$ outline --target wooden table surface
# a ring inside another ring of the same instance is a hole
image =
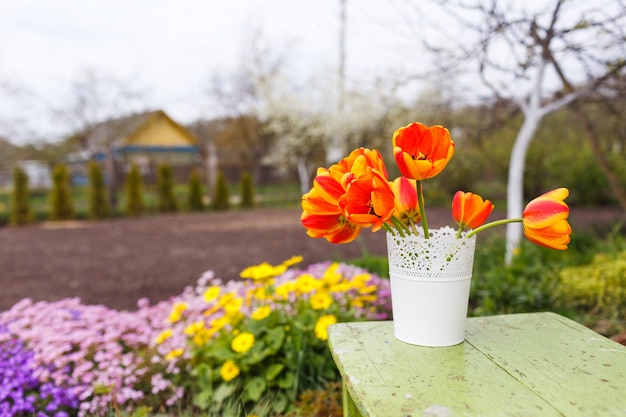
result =
[[[344,416],[409,417],[435,416],[440,417],[467,416],[600,416],[626,416],[626,347],[608,339],[573,321],[552,313],[532,313],[468,318],[465,343],[450,347],[419,347],[400,342],[393,335],[392,321],[343,323],[329,326],[329,345],[344,382]]]

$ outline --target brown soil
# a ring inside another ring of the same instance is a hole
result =
[[[385,233],[364,231],[362,244],[355,242],[345,245],[333,245],[322,239],[309,239],[299,221],[300,209],[257,209],[252,211],[235,211],[215,213],[164,215],[133,219],[120,219],[101,221],[78,221],[46,223],[24,227],[5,227],[0,229],[0,311],[7,309],[23,298],[52,301],[67,297],[80,297],[86,304],[101,304],[118,309],[135,309],[137,300],[145,296],[154,303],[180,293],[185,286],[194,284],[204,271],[211,270],[223,280],[236,279],[245,267],[263,262],[278,263],[294,255],[303,255],[305,265],[326,260],[346,260],[360,256],[362,246],[374,255],[386,254]],[[613,210],[573,211],[570,218],[575,228],[609,222],[620,214]],[[451,223],[449,210],[429,211],[429,221],[432,227]]]

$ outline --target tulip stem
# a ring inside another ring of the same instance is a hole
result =
[[[524,220],[521,218],[516,218],[512,219],[504,219],[491,222],[483,225],[475,229],[474,229],[464,237],[469,238],[482,231],[490,228],[496,226],[517,222],[521,222]]]
[[[427,240],[429,237],[428,225],[424,205],[424,201],[422,181],[417,179],[416,184],[416,189],[418,200],[419,210],[421,218],[422,226],[424,232],[424,236]]]

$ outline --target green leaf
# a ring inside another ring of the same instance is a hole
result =
[[[210,407],[211,403],[212,393],[210,390],[204,390],[194,394],[193,399],[193,404],[202,410],[206,410]]]
[[[258,401],[267,387],[267,383],[265,379],[261,377],[252,377],[246,384],[245,388],[247,396],[251,401]]]
[[[266,338],[268,345],[268,347],[272,353],[276,353],[281,347],[284,341],[285,337],[285,333],[284,326],[278,326],[268,330]]]
[[[279,387],[285,389],[289,389],[293,386],[294,382],[294,372],[286,372],[282,377],[278,379],[278,383],[277,381]]]
[[[272,402],[272,408],[275,412],[279,413],[283,413],[287,408],[289,404],[289,400],[285,394],[281,392],[277,392],[276,396]]]
[[[223,403],[225,399],[229,398],[236,390],[237,387],[236,384],[228,383],[221,383],[215,391],[213,398],[213,402],[219,404]]]
[[[279,375],[280,373],[285,367],[283,364],[277,363],[271,363],[267,368],[265,372],[266,380],[271,381]]]

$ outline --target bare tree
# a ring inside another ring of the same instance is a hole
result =
[[[137,112],[143,107],[143,93],[130,81],[125,81],[114,76],[105,74],[93,68],[85,68],[79,73],[70,86],[68,104],[52,110],[53,116],[64,121],[72,133],[70,137],[76,141],[81,149],[85,151],[87,158],[92,159],[97,152],[106,152],[105,169],[111,207],[116,207],[118,181],[115,175],[116,171],[112,140],[116,137],[115,132],[111,132],[111,138],[104,143],[94,143],[89,140],[90,134],[98,124]]]
[[[507,216],[513,218],[521,217],[523,206],[523,177],[527,150],[543,118],[547,115],[587,96],[611,78],[623,73],[626,53],[624,30],[626,26],[626,9],[622,0],[606,0],[599,2],[568,0],[556,0],[548,2],[522,2],[510,0],[495,0],[455,1],[433,0],[432,4],[440,6],[444,16],[462,24],[438,25],[440,35],[439,39],[428,43],[427,47],[435,55],[439,73],[464,68],[468,75],[475,71],[496,100],[511,100],[522,111],[523,121],[516,138],[510,158],[507,189]],[[507,225],[507,242],[506,263],[510,262],[522,236],[522,227],[519,222]],[[449,32],[449,28],[461,28],[455,33]]]

